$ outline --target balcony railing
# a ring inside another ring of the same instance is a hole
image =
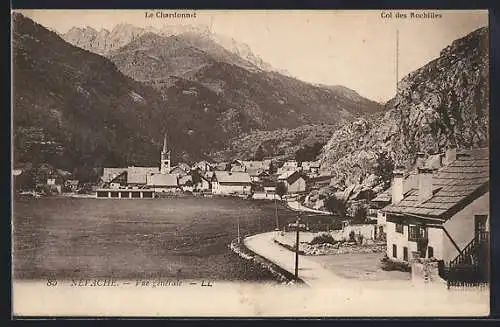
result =
[[[457,257],[450,262],[447,269],[446,276],[448,287],[453,286],[473,286],[485,284],[489,282],[489,233],[486,231],[481,231],[476,233],[475,237],[471,240],[457,256]]]

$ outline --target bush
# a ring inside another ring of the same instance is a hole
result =
[[[406,262],[394,261],[389,258],[388,258],[386,254],[381,260],[381,269],[385,271],[396,271],[411,272],[411,268],[410,264]]]
[[[333,237],[331,234],[320,234],[322,235],[315,236],[309,243],[310,245],[321,244],[327,243],[334,244],[337,242]]]

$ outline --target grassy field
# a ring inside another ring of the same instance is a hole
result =
[[[237,222],[239,217],[242,236],[272,230],[275,226],[275,203],[225,198],[191,198],[135,200],[49,198],[36,199],[17,199],[14,203],[13,234],[13,255],[14,279],[35,279],[51,277],[68,278],[113,277],[118,278],[163,277],[187,279],[208,278],[216,280],[271,280],[271,276],[266,272],[249,264],[232,253],[226,246],[237,237]],[[280,224],[295,220],[295,214],[284,207],[279,207]]]

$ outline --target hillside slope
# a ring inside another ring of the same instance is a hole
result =
[[[414,163],[417,152],[434,153],[444,151],[447,146],[456,146],[460,148],[488,146],[489,101],[488,28],[481,28],[454,42],[449,46],[442,50],[439,57],[400,80],[398,94],[386,104],[387,112],[378,114],[373,118],[360,119],[345,125],[334,133],[324,148],[321,157],[322,169],[332,171],[338,181],[348,185],[359,183],[373,172],[376,159],[381,152],[387,152],[395,164],[411,167]]]
[[[168,130],[172,148],[184,149],[190,140],[179,136],[179,129],[172,118],[172,112],[157,91],[122,74],[113,63],[103,57],[70,45],[54,33],[18,13],[13,15],[13,77],[14,162],[47,162],[59,167],[70,169],[84,165],[95,166],[107,165],[158,164],[164,130]]]
[[[97,40],[115,50],[107,52],[111,60],[68,43],[59,36],[20,14],[14,14],[13,21],[14,128],[15,162],[47,162],[57,167],[69,169],[80,166],[157,165],[163,134],[167,130],[175,160],[195,161],[224,149],[241,135],[261,130],[287,129],[326,122],[336,123],[349,120],[382,109],[378,104],[353,94],[346,98],[337,92],[308,84],[274,72],[265,72],[223,47],[204,38],[195,30],[164,37],[149,30],[141,34],[129,26],[123,26],[117,31],[98,33]],[[132,39],[128,44],[121,44],[125,39]]]
[[[294,128],[304,124],[345,122],[368,113],[379,111],[382,106],[359,96],[346,97],[343,92],[315,86],[278,73],[246,68],[242,63],[243,59],[230,53],[203,36],[191,33],[165,37],[151,33],[147,33],[124,46],[109,53],[108,57],[125,74],[137,80],[150,84],[166,95],[172,86],[170,82],[173,77],[202,85],[217,95],[222,121],[235,115],[244,120],[234,122],[241,127],[241,132],[247,132],[253,129],[270,130],[278,128]]]

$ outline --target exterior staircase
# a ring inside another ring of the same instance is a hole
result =
[[[447,281],[448,288],[455,286],[480,286],[488,284],[490,276],[489,253],[489,233],[485,231],[477,232],[474,237],[459,254],[457,257],[450,262],[446,270],[445,277]]]

